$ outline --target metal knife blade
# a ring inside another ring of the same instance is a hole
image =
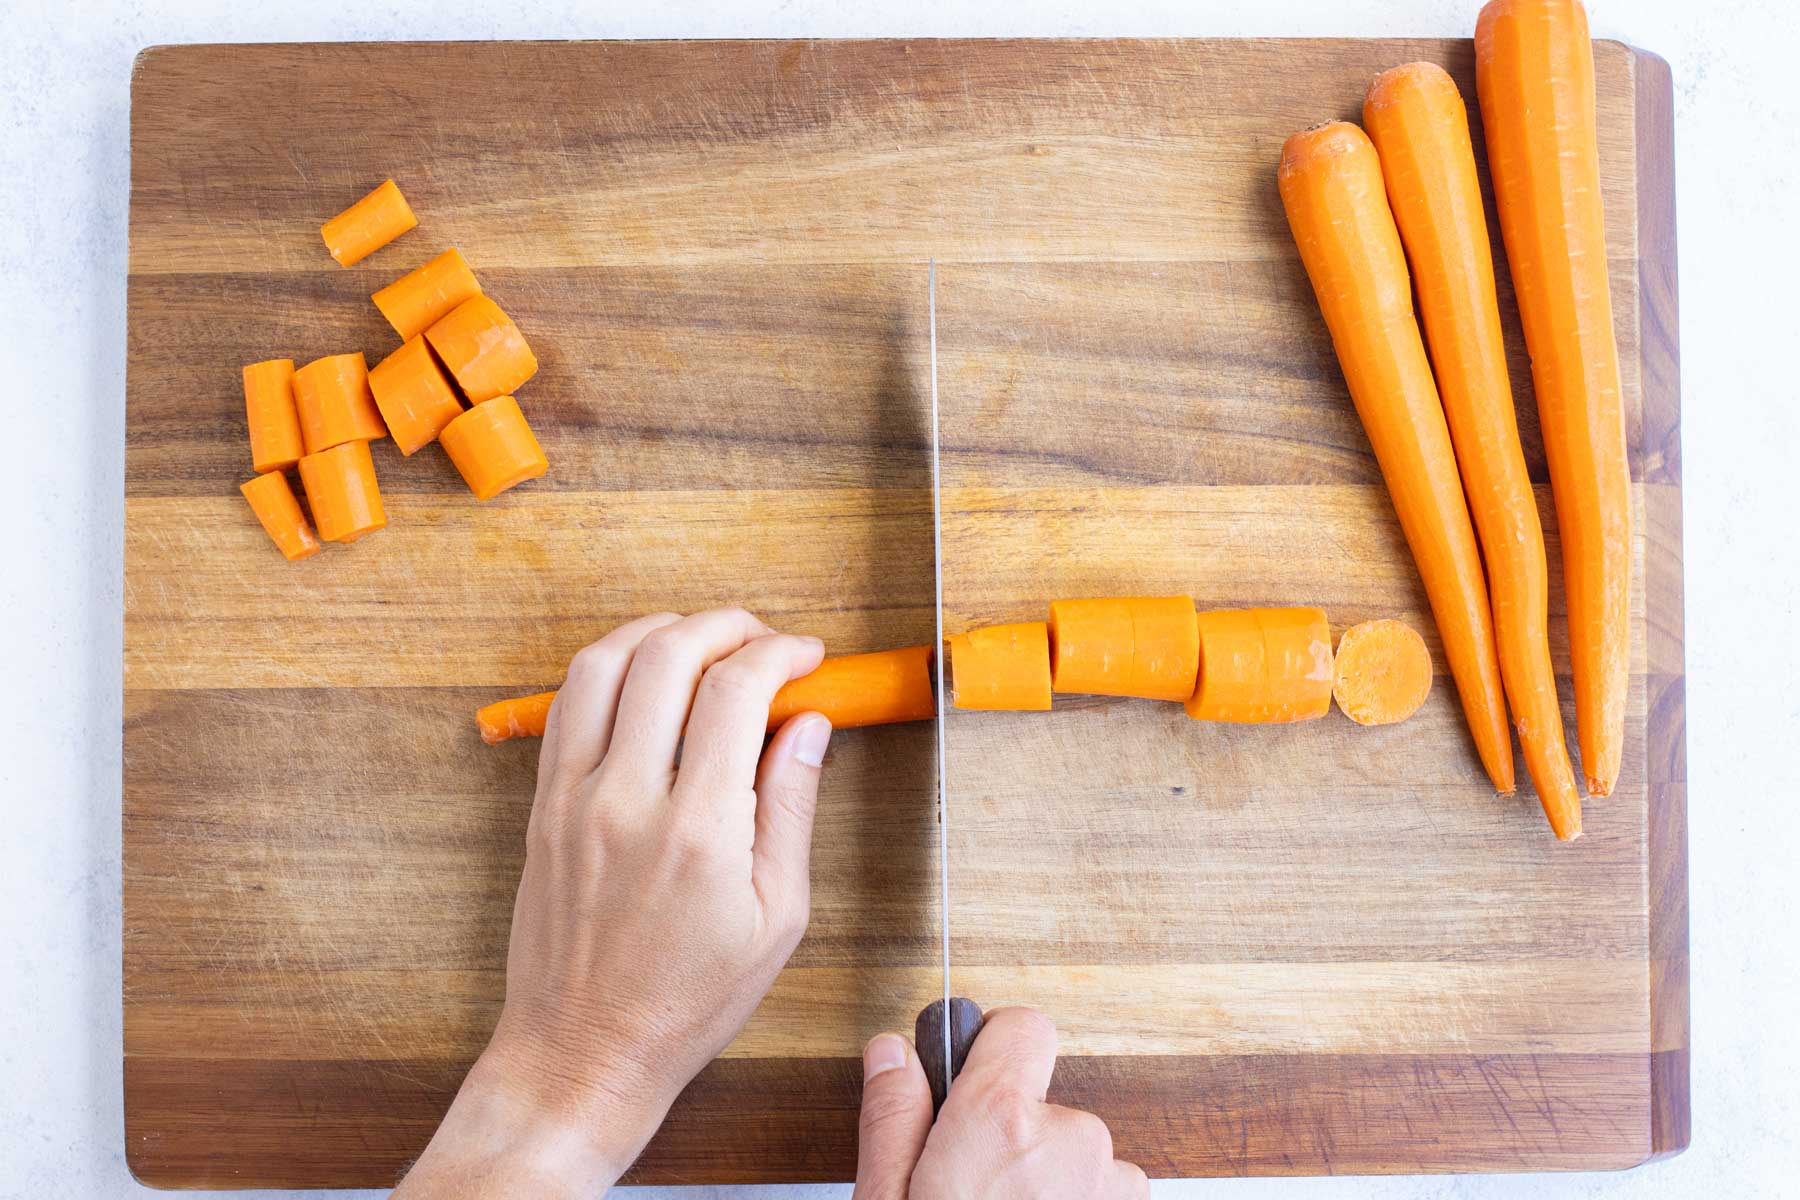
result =
[[[982,1025],[982,1010],[974,1001],[951,995],[951,964],[948,832],[949,822],[947,769],[946,682],[948,668],[944,625],[942,515],[942,477],[940,447],[935,259],[928,262],[928,324],[929,328],[931,472],[933,510],[935,643],[935,725],[937,768],[942,979],[942,998],[923,1009],[915,1025],[915,1043],[932,1089],[935,1107],[941,1107],[950,1087]]]

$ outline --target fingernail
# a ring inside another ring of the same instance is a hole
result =
[[[832,731],[831,723],[822,716],[807,717],[793,737],[791,753],[798,762],[811,767],[821,767]]]
[[[871,1040],[867,1045],[864,1052],[865,1084],[884,1072],[906,1066],[907,1050],[905,1040],[894,1033],[884,1033]]]

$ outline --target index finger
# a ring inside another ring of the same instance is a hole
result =
[[[1020,1007],[994,1009],[985,1015],[983,1024],[971,1047],[957,1080],[985,1087],[1001,1086],[1013,1088],[1039,1102],[1045,1099],[1056,1061],[1057,1039],[1055,1027],[1048,1017],[1032,1009]],[[921,1047],[920,1054],[929,1052]]]
[[[687,728],[677,784],[684,790],[722,802],[751,790],[767,734],[770,704],[783,685],[816,669],[823,657],[823,643],[817,638],[769,633],[752,641],[708,669],[698,687]]]

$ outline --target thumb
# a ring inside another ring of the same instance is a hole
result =
[[[899,1034],[885,1033],[874,1038],[864,1049],[864,1081],[859,1128],[858,1166],[852,1200],[905,1200],[914,1168],[922,1152],[933,1121],[932,1097],[926,1077],[911,1044]]]
[[[762,757],[756,780],[756,827],[753,851],[753,870],[758,890],[766,902],[781,907],[797,905],[803,913],[808,900],[810,847],[823,760],[832,730],[829,720],[817,713],[802,713],[789,720],[774,737]]]

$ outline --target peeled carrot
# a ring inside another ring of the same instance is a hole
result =
[[[508,394],[476,405],[447,422],[438,438],[478,500],[485,501],[523,481],[542,476],[547,470],[547,460],[514,398]]]
[[[1327,325],[1356,408],[1377,457],[1403,531],[1422,577],[1478,752],[1495,787],[1509,793],[1514,787],[1512,750],[1485,580],[1442,408],[1412,308],[1410,282],[1397,231],[1384,194],[1380,163],[1369,139],[1354,124],[1332,122],[1291,136],[1284,147],[1278,177],[1284,208]]]
[[[1048,711],[1053,705],[1048,627],[1043,621],[978,628],[949,638],[953,705],[962,710]]]
[[[1200,653],[1194,622],[1194,605],[1190,596],[1109,598],[1058,601],[1051,603],[1049,626],[1054,691],[1184,701],[1193,693]]]
[[[771,732],[800,712],[817,711],[826,716],[837,729],[932,719],[936,712],[929,645],[903,649],[825,659],[813,673],[785,685],[776,695],[769,709],[767,727]],[[482,708],[475,715],[484,742],[495,744],[519,736],[542,736],[555,691],[500,701]]]
[[[403,340],[412,340],[464,301],[481,293],[480,285],[465,259],[453,246],[418,268],[372,294],[373,302]]]
[[[464,411],[442,368],[436,362],[422,337],[414,337],[368,371],[368,384],[380,414],[397,447],[407,457],[437,438],[444,427]]]
[[[1579,829],[1579,796],[1566,745],[1548,641],[1548,570],[1537,505],[1521,448],[1496,296],[1492,260],[1464,103],[1448,73],[1434,64],[1413,62],[1378,76],[1364,100],[1364,123],[1379,155],[1387,192],[1414,277],[1423,324],[1468,503],[1485,560],[1501,676],[1530,777],[1555,830]]]
[[[321,233],[330,255],[342,266],[350,267],[419,223],[394,181],[388,179],[347,209],[323,224]]]
[[[1389,619],[1364,622],[1348,629],[1340,639],[1336,655],[1332,693],[1340,709],[1353,721],[1362,725],[1383,725],[1402,722],[1414,714],[1427,697],[1433,680],[1429,654],[1421,636],[1403,621]]]
[[[1314,719],[1329,712],[1333,674],[1333,660],[1329,624],[1324,612],[1316,608],[1213,610],[1195,616],[1201,662],[1196,685],[1185,703],[1187,713],[1196,720],[1244,723],[1278,723]]]
[[[292,360],[278,359],[247,365],[242,370],[247,419],[254,469],[258,474],[283,470],[296,464],[305,451],[303,439],[295,404],[292,382],[295,372]]]
[[[319,552],[322,548],[301,510],[284,473],[272,470],[240,485],[240,490],[266,532],[289,561],[303,559]]]
[[[513,392],[535,374],[538,364],[529,346],[513,321],[490,298],[479,294],[462,302],[428,328],[424,335],[473,405]]]
[[[321,538],[326,541],[349,543],[385,526],[386,520],[367,441],[358,440],[344,443],[302,458],[299,464],[300,475]]]
[[[360,352],[323,357],[308,364],[293,373],[293,392],[306,451],[310,455],[350,441],[366,441],[386,437],[387,430],[370,390],[365,356]]]
[[[1578,0],[1495,0],[1482,8],[1475,34],[1477,85],[1500,221],[1530,358],[1562,544],[1580,757],[1590,795],[1610,794],[1620,769],[1629,674],[1629,605],[1631,558],[1630,474],[1609,285],[1596,133],[1594,65],[1586,15]]]

